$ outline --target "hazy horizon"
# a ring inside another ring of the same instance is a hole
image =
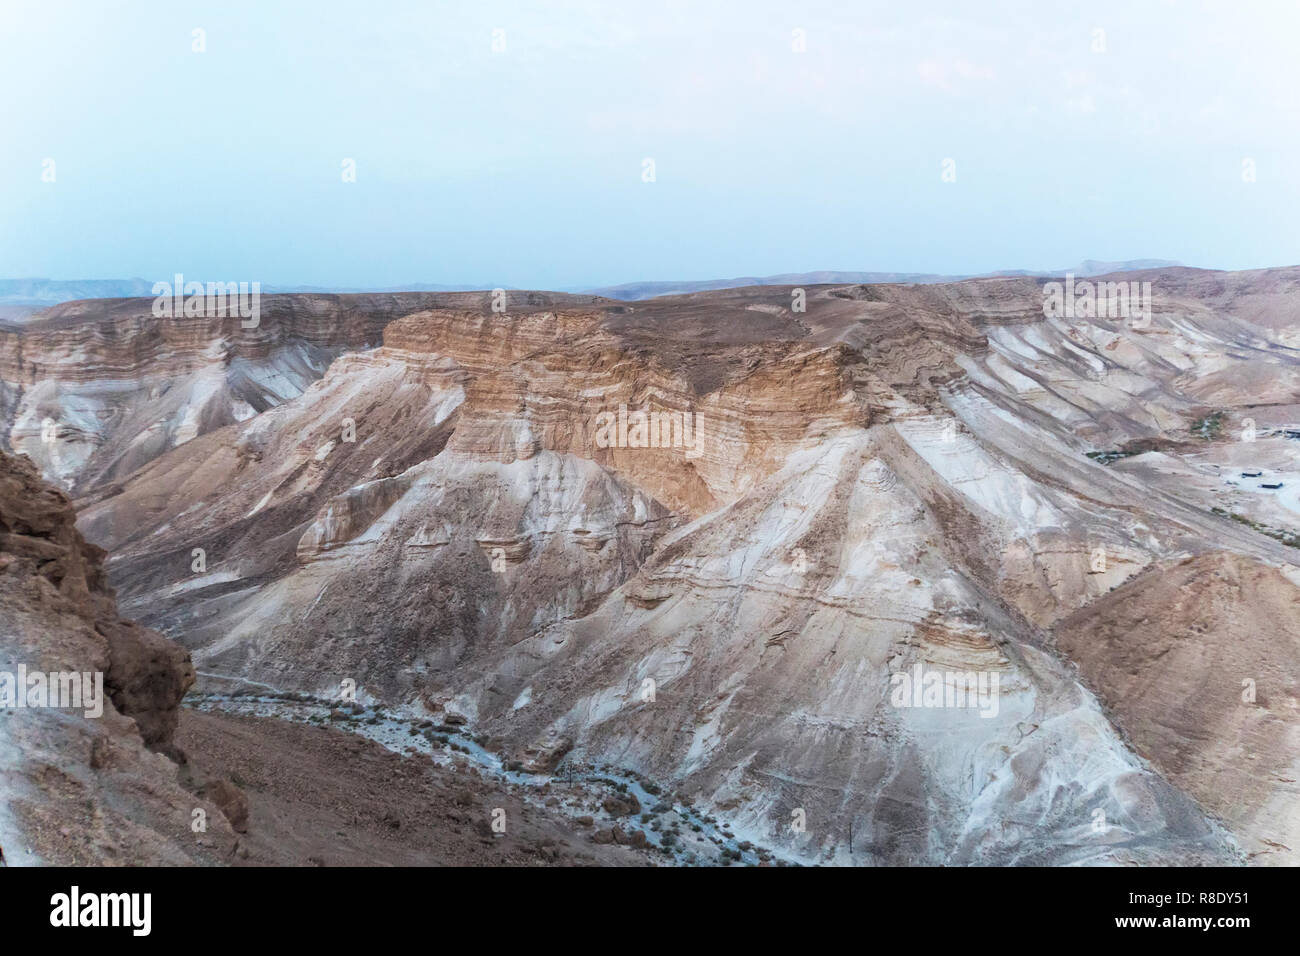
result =
[[[1,114],[11,144],[0,160],[7,187],[0,194],[0,258],[8,275],[62,279],[187,275],[297,287],[396,287],[406,283],[566,289],[843,269],[967,276],[1012,268],[1048,271],[1077,260],[1159,257],[1228,271],[1300,262],[1300,186],[1289,160],[1300,148],[1300,122],[1288,64],[1300,8],[1220,3],[1102,4],[1085,13],[1064,5],[993,3],[973,14],[958,4],[868,5],[848,12],[811,2],[796,16],[776,5],[652,3],[610,12],[595,5],[478,4],[471,9],[400,4],[360,16],[349,4],[132,4],[133,17],[103,4],[11,2],[0,38],[0,79],[26,95],[8,98]],[[344,161],[355,161],[355,181],[344,182]],[[654,182],[644,182],[645,160],[654,159]]]
[[[734,275],[660,276],[637,277],[601,285],[586,283],[563,288],[550,288],[505,285],[504,288],[562,292],[579,292],[597,289],[636,285],[725,281],[733,279],[765,279],[800,276],[866,274],[923,276],[956,281],[968,279],[1023,274],[1039,276],[1057,276],[1082,269],[1087,264],[1117,266],[1119,271],[1165,268],[1183,268],[1207,271],[1259,271],[1300,266],[1300,262],[1250,266],[1232,269],[1147,257],[1124,260],[1105,260],[1086,256],[1072,265],[1049,268],[1015,265],[983,272],[934,273],[884,268],[817,268],[805,270],[762,273],[751,271]],[[384,285],[319,285],[260,280],[263,287],[279,292],[318,289],[322,291],[417,291],[422,287],[472,291],[488,291],[496,286],[451,281],[433,282],[423,278]],[[83,276],[17,275],[0,277],[0,283],[45,282],[66,284],[89,283],[170,281],[174,276],[165,276],[159,279],[139,275]],[[185,278],[206,281],[208,277],[191,274]]]

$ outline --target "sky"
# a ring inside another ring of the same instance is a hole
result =
[[[606,0],[599,2],[249,2],[0,0],[0,277],[194,279],[328,287],[385,287],[416,283],[572,290],[638,280],[702,279],[831,269],[971,274],[1002,269],[1054,269],[1092,259],[1164,258],[1216,269],[1300,264],[1300,0],[926,3]]]

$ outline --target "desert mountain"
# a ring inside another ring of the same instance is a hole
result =
[[[1297,602],[1300,268],[1233,273],[1161,268],[1106,276],[1101,282],[1152,284],[1149,315],[1044,316],[1044,279],[1012,276],[950,283],[808,286],[804,310],[790,288],[775,285],[627,301],[514,292],[499,312],[489,294],[266,295],[256,330],[231,319],[153,317],[147,299],[70,303],[0,335],[0,434],[75,497],[82,533],[112,556],[107,568],[127,613],[185,644],[205,690],[242,686],[326,698],[353,681],[363,702],[419,718],[465,722],[504,762],[540,776],[600,763],[670,787],[750,840],[802,861],[851,863],[1294,862],[1296,842]],[[979,706],[945,706],[899,684],[933,674],[977,675],[998,689]]]

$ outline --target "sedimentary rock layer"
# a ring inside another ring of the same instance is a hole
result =
[[[54,460],[69,438],[56,430],[42,464],[78,490],[84,534],[113,553],[111,572],[129,612],[185,642],[202,673],[325,695],[352,679],[366,698],[421,714],[455,710],[508,758],[541,773],[574,761],[613,763],[673,786],[756,839],[811,862],[1290,862],[1300,837],[1291,799],[1295,655],[1271,620],[1293,612],[1295,502],[1234,478],[1257,462],[1281,475],[1295,455],[1286,432],[1300,397],[1295,270],[1232,274],[1176,269],[1153,272],[1149,317],[1044,316],[1043,280],[1004,277],[948,284],[809,287],[803,312],[793,289],[771,286],[625,303],[511,292],[503,313],[486,296],[389,303],[357,339],[298,328],[281,347],[332,349],[320,368],[246,414],[215,418],[108,468],[139,437],[122,424],[103,431],[97,456]],[[971,673],[998,691],[958,707],[899,692],[901,678]],[[135,360],[95,360],[125,382],[171,381],[172,403],[191,403],[198,386],[148,351]],[[6,374],[13,434],[26,441],[47,371]],[[0,343],[1,368],[29,369],[15,353],[50,347],[40,322]],[[97,305],[60,318],[57,333],[91,343]],[[189,353],[228,353],[239,331],[198,335]],[[1175,721],[1162,721],[1159,701],[1186,701]],[[1240,700],[1243,677],[1263,688],[1253,702]],[[224,382],[237,362],[214,361]]]

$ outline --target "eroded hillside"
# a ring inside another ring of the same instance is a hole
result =
[[[1292,862],[1296,846],[1294,598],[1296,507],[1290,495],[1300,381],[1300,270],[1223,274],[1179,269],[1134,275],[1155,288],[1150,320],[1044,318],[1042,280],[1011,277],[922,286],[810,287],[805,311],[792,311],[792,289],[766,286],[627,303],[513,292],[504,313],[470,293],[357,304],[351,324],[322,306],[267,309],[257,331],[219,323],[142,336],[140,306],[82,304],[0,340],[8,439],[75,491],[85,536],[111,551],[110,573],[128,612],[186,644],[200,676],[327,696],[354,680],[364,699],[419,716],[462,718],[498,752],[540,774],[581,764],[611,764],[660,782],[731,822],[737,833],[814,863]],[[978,673],[999,688],[983,708],[936,706],[894,692],[899,674]],[[1184,566],[1219,580],[1266,582],[1267,601],[1218,594]],[[248,368],[260,362],[292,383],[247,394]],[[1172,722],[1158,701],[1194,701]],[[1241,700],[1242,678],[1258,683],[1253,700]],[[1235,478],[1259,466],[1265,482]],[[145,341],[185,338],[167,350]]]

